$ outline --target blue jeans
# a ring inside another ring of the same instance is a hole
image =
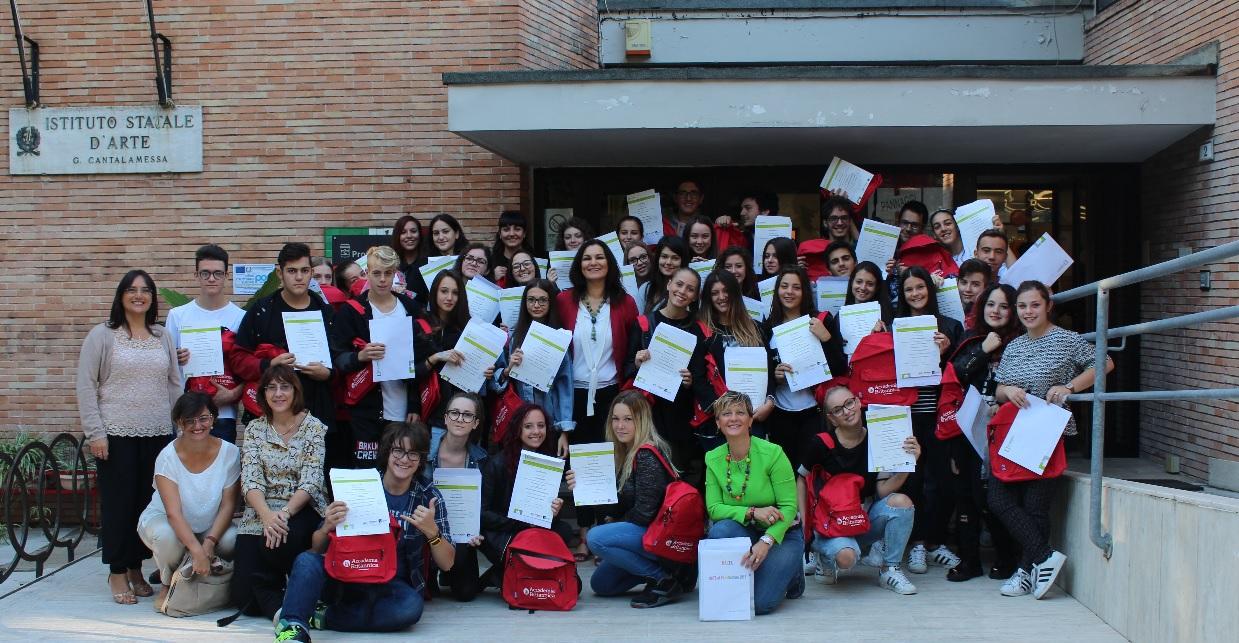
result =
[[[657,557],[643,550],[642,539],[646,528],[630,522],[615,522],[596,526],[589,533],[589,548],[604,561],[597,567],[590,580],[591,587],[595,594],[606,596],[620,595],[645,582],[659,582],[668,576],[668,572],[659,563]]]
[[[237,420],[234,418],[217,418],[210,433],[213,436],[228,442],[235,444],[236,440],[236,428]]]
[[[884,541],[885,551],[884,566],[896,566],[900,564],[913,527],[915,513],[912,507],[899,508],[888,506],[889,495],[874,502],[869,509],[870,530],[865,534],[855,537],[840,537],[828,538],[816,536],[811,544],[812,548],[818,555],[819,564],[832,568],[836,567],[836,556],[842,549],[853,549],[858,560],[862,553],[862,546],[867,546],[879,540]]]
[[[423,596],[398,575],[384,585],[343,584],[342,600],[328,606],[323,620],[325,629],[352,632],[387,632],[404,630],[418,621],[423,613]],[[311,551],[300,553],[295,561],[289,577],[281,618],[290,623],[297,623],[309,629],[309,621],[329,579],[324,568],[324,556]]]
[[[803,574],[804,544],[802,528],[798,525],[788,529],[782,542],[771,547],[767,557],[755,573],[755,610],[757,614],[767,614],[777,608],[784,598],[798,598],[804,593],[805,579]],[[745,526],[733,520],[727,519],[712,523],[707,537],[712,539],[719,538],[747,537],[755,544],[765,531]]]

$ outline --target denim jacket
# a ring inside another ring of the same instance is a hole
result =
[[[446,434],[446,428],[436,427],[431,430],[431,438],[427,463],[423,473],[425,480],[429,481],[433,479],[433,473],[438,467],[438,452],[443,438]],[[485,449],[476,444],[469,442],[466,446],[466,463],[464,469],[480,469],[481,465],[489,456]]]
[[[510,384],[522,400],[542,406],[550,417],[552,426],[560,431],[571,432],[575,427],[576,423],[572,416],[573,408],[573,395],[571,351],[566,353],[555,376],[550,391],[545,393],[523,382],[509,379],[504,372],[509,362],[513,339],[510,333],[508,343],[496,364],[494,376],[488,383],[488,389],[497,394],[504,392]]]

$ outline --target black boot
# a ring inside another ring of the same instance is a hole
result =
[[[666,605],[678,599],[684,592],[679,582],[673,577],[668,577],[656,583],[650,583],[642,593],[631,600],[630,605],[635,608],[652,608]]]
[[[963,582],[983,575],[982,567],[979,561],[966,559],[948,571],[946,577],[948,581],[955,582]]]

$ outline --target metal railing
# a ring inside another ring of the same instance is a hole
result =
[[[1111,534],[1104,530],[1101,523],[1102,479],[1104,447],[1105,406],[1106,402],[1239,398],[1239,388],[1121,392],[1107,392],[1105,366],[1108,352],[1124,350],[1126,337],[1182,328],[1203,323],[1239,317],[1239,305],[1109,329],[1109,296],[1112,289],[1136,284],[1215,262],[1227,261],[1239,256],[1239,240],[1078,287],[1053,295],[1054,303],[1062,303],[1096,295],[1096,331],[1083,336],[1095,342],[1095,383],[1092,392],[1069,395],[1067,401],[1091,401],[1093,405],[1091,445],[1090,538],[1108,559],[1112,555],[1113,540]],[[1119,347],[1110,348],[1109,339],[1124,338]]]
[[[98,534],[100,525],[99,494],[91,458],[85,451],[86,442],[66,433],[60,433],[48,444],[38,441],[29,442],[13,455],[0,454],[0,525],[13,552],[6,562],[0,562],[0,584],[8,579],[22,562],[34,563],[36,577],[43,577],[45,564],[57,547],[66,548],[69,563],[74,560],[77,548],[86,534]],[[32,537],[42,534],[44,543],[32,545]]]

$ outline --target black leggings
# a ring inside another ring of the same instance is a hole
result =
[[[313,533],[323,519],[313,508],[306,507],[288,520],[289,532],[286,541],[275,549],[267,549],[264,536],[244,534],[236,537],[234,560],[234,570],[230,590],[234,605],[248,615],[262,615],[270,619],[283,603],[287,577],[297,556],[310,548]]]
[[[594,411],[594,415],[586,417],[588,389],[574,389],[573,417],[576,422],[575,429],[569,433],[569,442],[574,445],[601,442],[605,441],[605,420],[612,402],[619,392],[618,384],[596,389]],[[575,507],[578,526],[584,528],[592,527],[596,521],[596,512],[593,506]]]
[[[935,545],[945,544],[950,520],[955,508],[955,479],[950,467],[950,450],[946,443],[938,439],[934,434],[937,423],[936,413],[912,413],[913,433],[923,449],[915,471],[908,479],[902,490],[914,501],[915,517],[910,542],[924,542]]]
[[[481,583],[479,577],[478,549],[468,543],[457,543],[455,547],[455,556],[452,569],[439,572],[444,583],[450,586],[450,594],[455,600],[463,602],[472,601],[481,590]],[[427,582],[432,582],[436,579],[430,578]]]
[[[980,534],[983,525],[989,529],[996,555],[996,566],[1014,565],[1019,554],[1018,546],[1000,520],[989,510],[986,495],[988,472],[983,469],[982,460],[965,437],[961,435],[947,441],[952,460],[959,472],[955,477],[956,485],[956,504],[958,519],[958,532],[959,556],[964,560],[980,564]]]
[[[97,472],[101,503],[101,529],[102,559],[113,574],[124,573],[128,570],[141,570],[142,561],[151,558],[151,552],[138,537],[137,526],[139,516],[150,502],[153,491],[152,483],[156,458],[171,439],[172,435],[153,437],[125,437],[108,435],[108,459],[97,461]]]
[[[1042,562],[1050,556],[1052,551],[1048,543],[1050,526],[1049,512],[1055,491],[1055,478],[1012,483],[1006,483],[991,477],[988,492],[989,507],[1008,529],[1011,535],[1023,548],[1020,564],[1022,569],[1030,572],[1033,564]]]

